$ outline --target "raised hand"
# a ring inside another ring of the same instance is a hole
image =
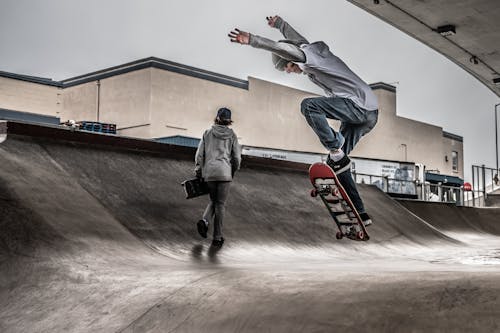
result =
[[[248,32],[242,31],[236,28],[227,35],[230,37],[230,41],[233,42],[241,44],[249,44],[250,40],[250,35]]]
[[[267,16],[266,19],[268,23],[269,26],[271,27],[275,27],[276,21],[278,20],[279,16],[275,15],[276,16]]]

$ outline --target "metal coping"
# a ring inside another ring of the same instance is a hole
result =
[[[458,135],[453,134],[445,131],[443,131],[443,137],[444,137],[458,141],[463,142],[463,137]]]
[[[377,82],[375,83],[369,84],[370,88],[373,90],[379,89],[383,89],[392,92],[396,92],[396,87],[392,85],[382,82]]]
[[[59,81],[54,81],[51,79],[25,75],[18,74],[6,72],[4,71],[0,71],[0,77],[4,77],[23,81],[40,84],[52,86],[62,88],[63,84]]]
[[[186,75],[235,87],[248,90],[248,81],[209,71],[177,63],[154,57],[150,57],[94,72],[79,76],[63,80],[61,82],[63,88],[70,87],[127,73],[151,67]]]
[[[127,73],[147,68],[157,68],[190,76],[215,82],[247,90],[249,85],[248,81],[209,71],[153,57],[149,57],[135,61],[94,72],[59,81],[54,81],[50,79],[17,74],[0,71],[0,77],[5,77],[35,83],[53,86],[61,88],[66,88]]]
[[[49,140],[57,142],[63,141],[113,149],[135,152],[146,152],[159,154],[170,158],[187,159],[194,160],[196,148],[163,143],[152,140],[141,139],[77,130],[60,126],[43,125],[13,121],[0,121],[0,134],[7,134],[7,141],[10,135],[15,135]],[[247,168],[255,167],[269,169],[275,169],[291,171],[308,172],[309,164],[287,161],[277,160],[251,156],[242,156],[242,167]]]

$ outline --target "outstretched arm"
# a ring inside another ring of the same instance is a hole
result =
[[[280,16],[276,15],[274,16],[270,16],[266,17],[269,26],[280,30],[280,31],[286,39],[291,40],[299,44],[309,44],[306,38],[301,35],[294,29],[284,20]]]
[[[228,34],[231,42],[237,43],[245,45],[250,45],[253,47],[267,50],[272,52],[283,58],[293,62],[305,62],[305,56],[302,50],[297,46],[293,44],[282,42],[276,42],[266,38],[251,34],[236,28]]]

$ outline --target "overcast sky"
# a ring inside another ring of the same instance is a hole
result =
[[[499,98],[470,75],[438,53],[344,0],[268,0],[264,1],[216,0],[79,0],[0,0],[0,70],[61,80],[147,57],[152,56],[247,80],[250,76],[321,94],[322,92],[303,76],[284,74],[273,69],[268,52],[230,43],[227,37],[228,32],[235,27],[277,40],[281,38],[279,31],[268,27],[264,17],[277,14],[281,16],[310,41],[323,40],[368,84],[381,81],[397,86],[397,115],[440,126],[447,131],[464,137],[465,171],[466,181],[471,179],[471,164],[484,164],[495,168],[495,145],[494,104],[500,102]]]

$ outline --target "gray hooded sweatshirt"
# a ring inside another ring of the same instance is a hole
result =
[[[210,129],[206,130],[199,144],[195,157],[195,172],[198,173],[201,169],[201,174],[205,181],[231,181],[235,172],[240,168],[241,160],[241,149],[234,131],[228,127],[223,125],[213,125]]]
[[[251,34],[250,37],[250,45],[253,47],[267,50],[272,52],[277,56],[289,61],[296,63],[312,82],[322,88],[327,96],[336,96],[349,99],[363,109],[370,111],[378,109],[378,103],[377,98],[368,84],[359,77],[339,58],[331,52],[328,46],[323,42],[310,43],[281,18],[276,21],[275,27],[280,30],[287,40],[285,41],[276,42],[266,38]],[[282,61],[280,67],[284,66],[287,61]]]

